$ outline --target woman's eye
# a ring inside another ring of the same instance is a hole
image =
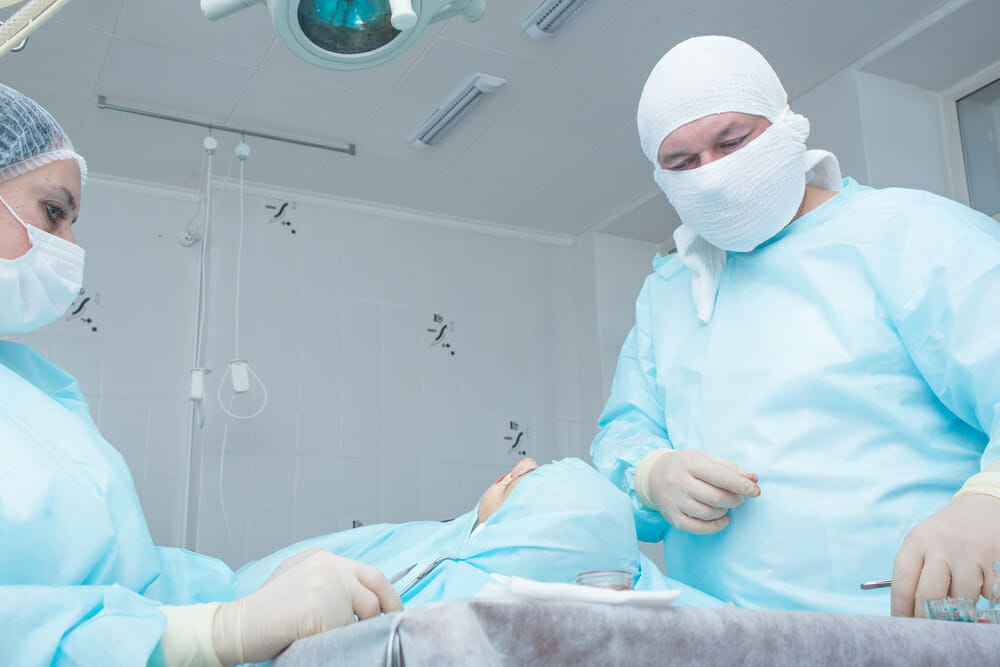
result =
[[[51,222],[59,222],[65,215],[63,209],[58,206],[51,204],[45,204],[45,211],[47,216]]]

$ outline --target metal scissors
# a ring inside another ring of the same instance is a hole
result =
[[[866,582],[861,584],[860,587],[863,590],[867,590],[878,589],[882,588],[891,587],[892,583],[892,580],[880,580],[878,581]]]

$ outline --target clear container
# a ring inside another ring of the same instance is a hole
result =
[[[622,570],[598,570],[579,573],[575,582],[580,585],[615,590],[632,590],[634,582],[634,575],[630,572]]]
[[[948,597],[924,601],[928,619],[966,622],[976,622],[978,618],[976,606],[976,601],[965,598],[964,597]]]
[[[1000,624],[1000,608],[996,608],[992,609],[977,609],[977,622],[981,623]]]

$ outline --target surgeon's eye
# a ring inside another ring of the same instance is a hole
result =
[[[59,206],[51,203],[46,203],[44,206],[45,213],[48,220],[54,225],[56,225],[65,219],[67,214],[65,210]]]
[[[694,158],[689,158],[679,162],[665,166],[665,169],[675,171],[685,170],[693,167],[694,163]]]
[[[724,149],[732,150],[740,146],[746,140],[749,135],[749,133],[740,137],[723,142],[721,145]]]

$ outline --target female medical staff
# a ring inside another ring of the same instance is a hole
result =
[[[286,558],[266,579],[237,599],[238,579],[223,563],[192,552],[153,546],[128,469],[120,455],[100,435],[75,380],[26,346],[0,340],[0,664],[17,666],[74,664],[103,665],[231,665],[268,660],[298,638],[402,607],[397,594],[377,569],[316,549]],[[81,289],[85,251],[73,243],[72,227],[78,212],[87,167],[55,120],[34,101],[0,84],[0,334],[31,331],[60,317]]]
[[[930,193],[899,189],[875,190],[841,178],[836,157],[824,151],[806,151],[809,121],[788,109],[786,93],[769,63],[749,45],[728,37],[709,36],[690,39],[672,48],[653,69],[642,91],[637,117],[641,143],[657,181],[684,223],[674,234],[678,254],[656,259],[636,303],[636,325],[625,341],[592,455],[597,468],[631,495],[640,540],[664,540],[667,572],[714,596],[746,606],[923,616],[923,600],[949,595],[988,597],[995,579],[991,565],[1000,553],[1000,403],[1000,226],[985,215]],[[859,590],[862,582],[887,578],[892,573],[892,592]]]

